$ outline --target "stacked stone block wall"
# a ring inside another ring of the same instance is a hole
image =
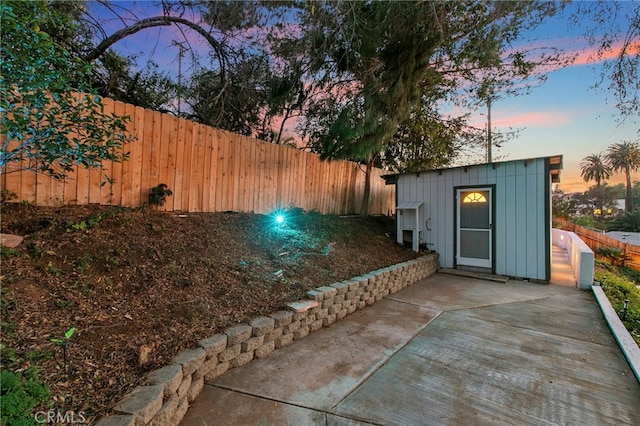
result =
[[[279,311],[267,317],[254,318],[249,324],[242,324],[230,327],[223,333],[201,340],[198,348],[186,350],[175,357],[172,364],[154,371],[147,375],[144,383],[125,396],[113,409],[118,414],[101,419],[96,425],[103,426],[116,426],[178,425],[206,382],[211,382],[229,369],[242,366],[253,360],[265,357],[275,350],[285,347],[315,331],[331,325],[357,310],[362,309],[401,289],[433,274],[439,267],[438,255],[434,253],[420,258],[377,270],[345,281],[309,290],[306,294],[306,299],[288,304],[288,310]]]

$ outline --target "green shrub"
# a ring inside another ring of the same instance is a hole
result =
[[[604,291],[612,306],[617,312],[626,328],[640,347],[640,291],[633,282],[627,279],[618,272],[609,270],[599,267],[594,274],[594,279],[600,282]],[[622,315],[625,298],[628,302],[626,315]]]
[[[0,405],[2,408],[2,426],[7,425],[31,425],[36,424],[34,414],[34,409],[39,406],[48,403],[50,396],[50,390],[39,380],[36,367],[30,367],[23,372],[13,372],[5,370],[0,372]]]
[[[163,206],[166,201],[166,197],[172,195],[172,191],[168,187],[166,184],[162,183],[157,186],[150,189],[148,196],[149,204],[152,206]]]

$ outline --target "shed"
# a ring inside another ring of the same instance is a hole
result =
[[[383,176],[387,184],[396,184],[396,217],[399,243],[409,238],[440,254],[440,267],[472,270],[538,281],[549,282],[551,275],[551,202],[551,185],[560,181],[560,171],[562,167],[562,155],[516,160]]]

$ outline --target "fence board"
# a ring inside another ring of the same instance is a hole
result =
[[[606,248],[620,249],[626,257],[624,264],[640,272],[640,247],[632,244],[626,243],[610,237],[598,231],[577,225],[569,221],[564,220],[560,220],[562,229],[574,232],[578,236],[597,254],[599,249]]]
[[[325,213],[352,214],[359,213],[364,182],[364,175],[357,164],[338,160],[329,163],[320,160],[318,155],[249,138],[120,102],[104,99],[105,112],[129,116],[132,120],[126,125],[133,139],[124,144],[122,150],[129,153],[129,160],[124,163],[105,161],[102,167],[89,171],[80,167],[70,173],[68,181],[61,183],[25,170],[1,174],[0,187],[17,194],[16,202],[25,201],[41,205],[97,203],[137,207],[147,203],[149,189],[161,183],[167,184],[174,195],[168,199],[164,209],[182,211],[238,211],[266,213],[276,208],[294,206]],[[372,175],[370,212],[387,214],[394,206],[394,187],[385,185],[380,177],[384,172],[376,169]],[[100,185],[105,179],[105,174],[114,179],[113,184]]]

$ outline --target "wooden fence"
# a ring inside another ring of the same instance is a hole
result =
[[[60,182],[43,175],[25,171],[1,174],[0,187],[16,194],[16,202],[24,201],[45,206],[68,204],[84,205],[93,203],[137,207],[148,201],[149,189],[164,182],[174,194],[167,199],[164,209],[170,211],[201,212],[229,211],[267,213],[281,207],[294,206],[323,213],[350,214],[360,213],[365,178],[364,166],[348,161],[321,161],[318,155],[254,139],[109,99],[104,99],[105,110],[121,116],[126,114],[132,118],[127,128],[136,139],[126,144],[122,149],[129,154],[129,160],[122,163],[104,161],[101,168],[87,170],[79,168],[70,174],[68,181]],[[373,214],[388,214],[395,209],[395,186],[386,186],[381,177],[383,170],[373,169],[369,212]],[[113,179],[113,183],[106,182],[105,175]]]
[[[582,239],[596,254],[600,248],[608,248],[619,249],[626,258],[624,262],[625,265],[640,271],[640,246],[622,242],[616,239],[609,237],[601,232],[577,225],[567,220],[560,220],[559,222],[563,230],[572,231]]]

